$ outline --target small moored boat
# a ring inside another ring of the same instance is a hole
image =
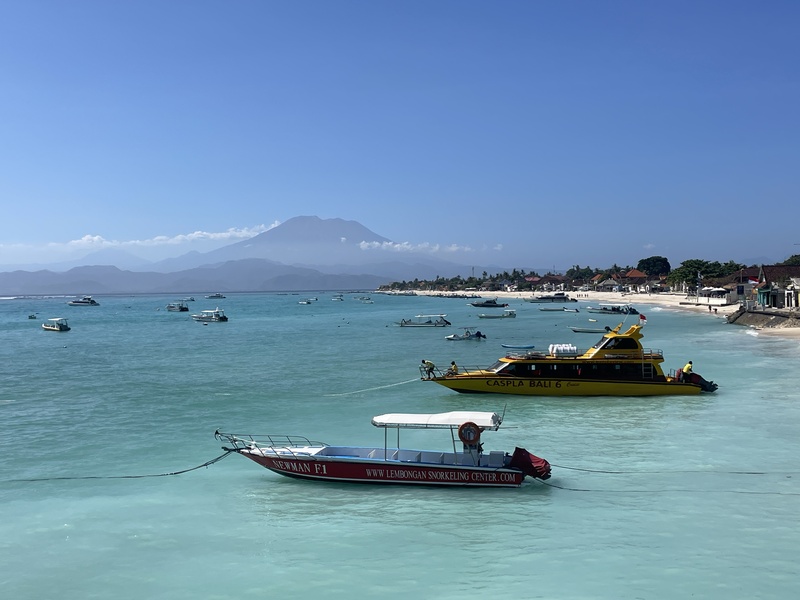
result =
[[[166,306],[166,311],[177,312],[188,312],[189,308],[187,304],[183,301],[176,302],[170,303]]]
[[[465,327],[461,329],[465,331],[461,334],[454,334],[446,336],[445,339],[452,341],[466,340],[479,341],[487,338],[481,331],[476,329],[472,327]]]
[[[47,322],[42,324],[42,329],[50,331],[63,332],[70,331],[70,326],[69,326],[66,318],[50,318]]]
[[[397,324],[402,327],[443,327],[452,325],[446,318],[447,314],[420,314],[422,315],[417,315],[412,319],[402,319]]]
[[[223,310],[217,307],[215,310],[204,310],[197,314],[191,315],[194,320],[200,322],[227,322],[229,318],[225,315]]]
[[[512,318],[516,317],[516,309],[504,309],[503,313],[499,314],[486,314],[482,313],[478,315],[479,318],[486,319]]]
[[[497,298],[493,299],[490,299],[468,303],[472,306],[476,307],[489,308],[503,308],[508,307],[508,303],[498,303]]]
[[[527,476],[545,481],[551,474],[551,464],[521,448],[515,448],[513,455],[502,451],[484,452],[480,435],[485,431],[497,431],[503,418],[495,412],[456,411],[437,414],[387,414],[374,417],[371,424],[384,430],[384,445],[371,447],[330,445],[299,436],[273,435],[246,435],[215,432],[215,437],[229,444],[224,450],[237,453],[278,474],[295,478],[320,481],[460,487],[519,487]],[[451,449],[434,451],[400,448],[400,429],[437,429],[450,431]]]
[[[551,294],[546,294],[529,298],[525,298],[525,302],[538,303],[558,303],[577,302],[577,299],[572,298],[563,292],[556,292]]]
[[[570,326],[571,330],[576,333],[604,333],[611,330],[611,328],[607,326],[604,328],[596,328],[586,327]]]
[[[639,314],[638,310],[628,304],[604,304],[602,303],[595,307],[589,306],[584,309],[588,312],[603,314],[630,314],[634,315]]]

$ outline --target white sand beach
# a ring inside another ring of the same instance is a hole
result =
[[[700,302],[695,302],[693,297],[688,297],[683,294],[674,294],[664,293],[654,294],[588,291],[586,292],[570,292],[570,296],[582,301],[600,303],[631,304],[641,311],[641,305],[654,305],[669,306],[677,309],[702,313],[716,318],[734,313],[739,307],[739,303],[726,305],[714,304],[708,304],[705,298],[700,298]],[[777,336],[795,339],[800,339],[800,327],[765,327],[758,330],[759,335]],[[480,296],[484,298],[496,298],[500,300],[531,298],[532,294],[528,291],[522,292],[494,292],[481,292]],[[422,295],[438,295],[442,292],[416,292]]]

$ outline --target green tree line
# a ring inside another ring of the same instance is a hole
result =
[[[723,280],[749,267],[731,260],[724,263],[699,259],[690,259],[683,262],[673,270],[667,258],[660,256],[651,256],[638,261],[635,269],[642,272],[649,278],[655,280],[663,277],[667,286],[676,287],[685,282],[692,286],[700,279],[704,281]],[[456,276],[451,278],[437,277],[433,280],[419,280],[395,282],[381,287],[388,290],[415,289],[433,289],[447,291],[463,291],[483,289],[491,291],[503,290],[506,286],[515,286],[519,290],[534,290],[537,286],[526,278],[538,278],[556,274],[549,271],[543,274],[532,271],[527,272],[521,269],[514,269],[510,272],[506,271],[493,274],[484,271],[480,277],[474,276],[466,277]],[[601,275],[603,280],[616,275],[624,275],[635,268],[631,266],[622,267],[615,264],[608,268],[603,269],[574,265],[563,274],[569,282],[589,283],[596,275]],[[800,265],[800,255],[794,255],[778,265]]]

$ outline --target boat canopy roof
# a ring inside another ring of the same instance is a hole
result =
[[[466,411],[453,411],[444,413],[430,414],[392,413],[373,417],[372,424],[377,427],[392,428],[415,428],[419,429],[434,428],[455,428],[467,422],[474,422],[479,428],[498,430],[503,418],[496,413],[490,412]]]
[[[422,318],[441,317],[445,317],[448,315],[444,314],[418,314],[420,315],[415,315],[415,318]]]

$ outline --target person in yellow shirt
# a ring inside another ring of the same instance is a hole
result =
[[[693,365],[692,361],[688,361],[682,370],[682,380],[688,382],[691,380],[692,371]]]
[[[455,361],[451,361],[450,366],[447,371],[445,375],[457,375],[458,373],[458,367]]]

